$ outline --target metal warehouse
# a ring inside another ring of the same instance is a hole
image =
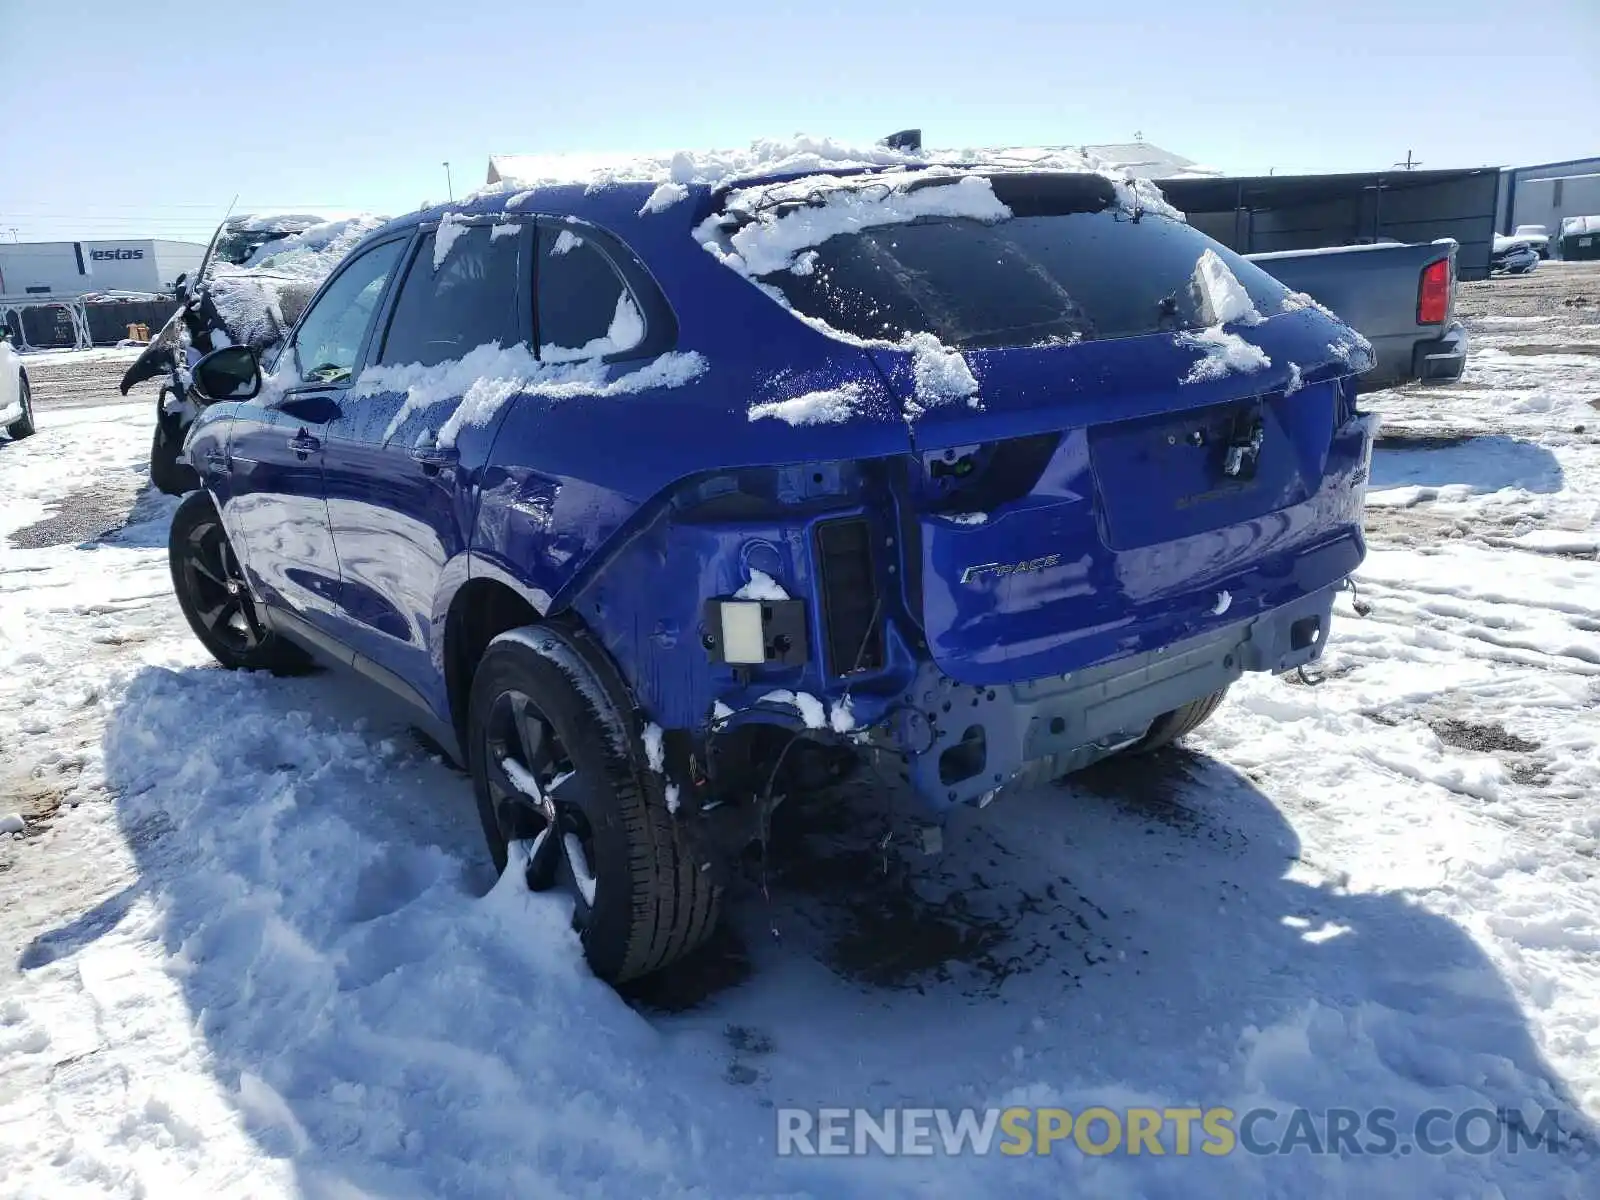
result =
[[[15,302],[34,295],[73,296],[109,291],[170,292],[179,275],[198,269],[206,247],[196,243],[158,239],[111,240],[11,243],[0,243],[0,296]]]
[[[1505,171],[1500,184],[1497,231],[1510,235],[1519,225],[1544,225],[1553,242],[1559,236],[1564,219],[1600,214],[1600,156],[1516,168]]]

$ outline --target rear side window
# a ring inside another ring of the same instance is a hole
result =
[[[780,289],[795,309],[854,336],[896,340],[908,333],[933,332],[946,344],[969,349],[1119,338],[1202,327],[1209,319],[1193,278],[1201,254],[1209,248],[1225,261],[1264,317],[1279,312],[1286,291],[1274,278],[1184,223],[1148,213],[1137,219],[1113,205],[1101,210],[1019,216],[993,224],[950,218],[873,229],[829,239],[790,269],[765,275],[761,281]]]
[[[558,362],[609,356],[636,349],[645,341],[646,323],[638,300],[586,227],[554,225],[540,229],[537,281],[537,314],[539,355],[544,360]]]
[[[441,261],[435,266],[435,234],[425,235],[403,281],[378,362],[430,366],[460,358],[479,346],[495,342],[503,347],[528,340],[518,313],[520,235],[504,233],[506,226],[476,226],[457,231]]]

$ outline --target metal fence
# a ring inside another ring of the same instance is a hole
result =
[[[128,326],[136,324],[145,325],[152,335],[170,318],[176,306],[172,299],[155,300],[125,300],[83,304],[90,340],[96,345],[113,345],[128,337]],[[71,348],[78,343],[70,309],[63,303],[27,304],[21,297],[6,302],[14,307],[4,317],[13,337],[30,348],[48,349]]]

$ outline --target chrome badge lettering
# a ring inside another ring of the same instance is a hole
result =
[[[1018,574],[1037,572],[1056,566],[1061,562],[1061,554],[1053,554],[1042,557],[1013,563],[1004,563],[996,562],[970,566],[963,571],[959,581],[964,585],[974,583],[988,576],[1003,578]]]

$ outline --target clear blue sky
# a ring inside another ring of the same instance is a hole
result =
[[[634,0],[529,4],[503,0],[336,0],[217,4],[194,0],[0,0],[0,237],[206,236],[236,193],[240,211],[293,208],[402,212],[445,195],[443,160],[452,162],[457,196],[483,182],[490,152],[626,151],[748,144],[751,138],[804,131],[866,142],[902,126],[921,125],[931,146],[1097,143],[1146,139],[1231,174],[1384,169],[1411,151],[1428,167],[1524,164],[1600,153],[1600,0],[1549,0],[1524,7],[1498,0],[1154,0],[1128,4],[1071,0],[681,3]]]

